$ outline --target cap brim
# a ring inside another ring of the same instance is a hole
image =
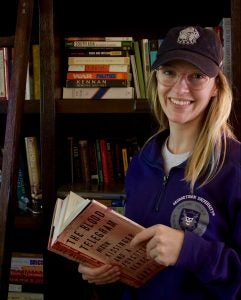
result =
[[[217,76],[220,69],[211,59],[200,54],[184,50],[172,50],[174,51],[169,51],[158,56],[152,65],[152,70],[156,69],[160,66],[171,61],[176,60],[183,60],[188,62],[192,64],[198,68],[199,69],[205,74],[210,77],[215,77]]]

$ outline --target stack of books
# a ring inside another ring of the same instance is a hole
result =
[[[130,55],[133,51],[133,37],[70,37],[65,39],[65,45],[67,61],[67,65],[65,85],[63,88],[63,99],[71,99],[75,98],[82,99],[113,99],[117,98],[126,99],[130,99],[134,98],[134,88],[132,85],[132,75],[130,65]]]

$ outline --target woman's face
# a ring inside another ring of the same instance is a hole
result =
[[[170,125],[173,123],[183,125],[199,126],[201,122],[211,98],[217,94],[217,88],[215,82],[215,78],[210,78],[201,73],[195,66],[187,62],[181,61],[174,61],[162,67],[157,72],[157,84],[159,99],[163,110],[169,121]]]

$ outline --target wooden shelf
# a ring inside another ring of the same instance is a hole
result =
[[[141,113],[150,111],[148,103],[146,99],[101,99],[97,100],[87,99],[69,99],[65,100],[57,100],[56,105],[56,112],[60,114],[79,114],[92,113],[96,114],[111,113],[136,113],[141,112]],[[26,100],[24,108],[24,113],[29,114],[40,113],[40,100]],[[8,101],[4,100],[0,100],[0,113],[5,114],[7,113]]]
[[[56,106],[56,112],[59,113],[115,113],[130,113],[134,111],[134,105],[135,101],[132,99],[102,99],[98,100],[86,99],[69,99],[67,100],[61,100],[57,101]]]
[[[77,114],[81,113],[85,114],[86,113],[94,113],[100,114],[107,113],[128,113],[149,112],[148,104],[145,99],[140,100],[130,99],[101,99],[97,100],[87,99],[69,99],[65,100],[58,100],[56,104],[56,112],[61,114],[66,113]]]
[[[40,111],[40,101],[38,100],[26,100],[25,102],[24,109],[24,113],[29,114],[35,113],[39,113]],[[9,100],[0,100],[0,113],[7,113],[8,101]]]
[[[12,47],[14,44],[14,36],[11,36],[7,37],[0,37],[0,47]]]
[[[42,227],[43,223],[43,215],[41,214],[39,215],[34,216],[32,215],[20,215],[16,216],[15,221],[15,228],[19,229],[23,229],[38,230]]]

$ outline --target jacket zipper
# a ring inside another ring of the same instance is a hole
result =
[[[165,192],[166,184],[167,184],[168,176],[164,175],[163,179],[162,188],[161,192],[156,203],[155,207],[155,211],[159,211],[159,208],[161,200],[162,199]]]

